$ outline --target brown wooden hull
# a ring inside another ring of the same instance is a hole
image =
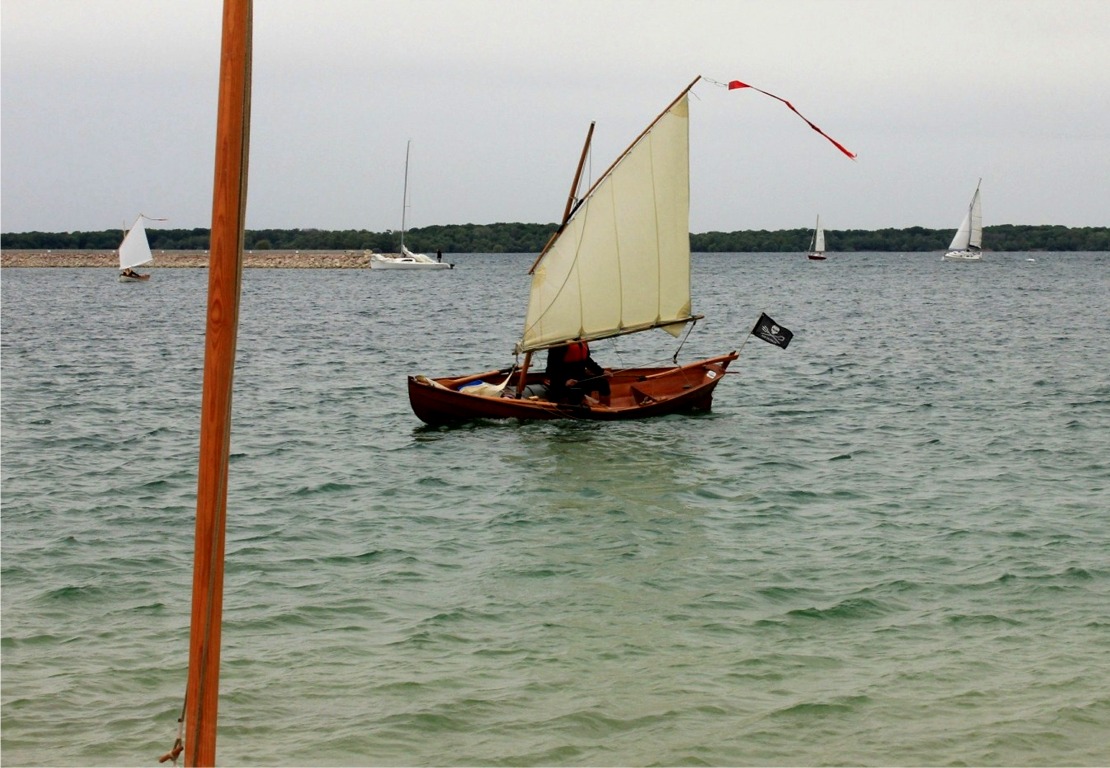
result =
[[[499,385],[505,378],[507,371],[490,371],[466,376],[432,379],[422,376],[409,376],[408,381],[409,402],[415,414],[425,423],[439,425],[483,419],[549,420],[553,419],[610,420],[644,419],[676,413],[711,410],[713,391],[724,377],[728,365],[739,356],[737,352],[676,367],[662,368],[641,368],[607,371],[611,392],[608,405],[590,402],[579,405],[552,402],[541,398],[491,397],[460,391],[460,387],[480,380]],[[542,381],[542,372],[528,375],[528,384]],[[513,394],[517,388],[515,380],[504,389]]]

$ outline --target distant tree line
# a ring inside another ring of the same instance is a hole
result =
[[[436,225],[406,231],[406,245],[414,251],[453,253],[538,253],[556,230],[555,224],[497,223],[493,224]],[[339,250],[399,252],[400,232],[391,231],[295,229],[247,230],[244,245],[249,250]],[[985,228],[984,244],[990,251],[1110,251],[1110,227],[1069,227],[1049,225],[999,225]],[[857,230],[826,230],[827,249],[831,252],[915,252],[944,250],[955,231],[911,227],[903,229]],[[691,249],[696,252],[799,252],[808,249],[812,233],[809,229],[753,230],[691,234]],[[20,250],[111,250],[118,246],[123,236],[119,229],[94,232],[46,233],[42,232],[0,233],[0,248]],[[209,246],[209,229],[151,229],[146,232],[154,250],[206,250]]]
[[[1050,225],[999,225],[984,228],[984,246],[989,250],[1002,251],[1110,251],[1110,227],[1073,228]],[[903,229],[857,230],[825,230],[826,249],[831,252],[915,252],[946,250],[956,230],[938,230],[919,227],[910,227]],[[691,234],[691,249],[696,252],[800,252],[808,249],[812,238],[812,229],[792,229],[773,231],[759,230]]]

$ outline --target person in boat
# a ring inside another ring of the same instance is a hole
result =
[[[442,262],[442,251],[441,249],[437,249],[437,260],[438,262]]]
[[[608,405],[610,397],[610,385],[603,368],[591,357],[587,341],[576,341],[564,346],[548,349],[546,372],[548,383],[547,397],[552,401],[580,405],[587,395],[594,395],[601,404]]]
[[[128,277],[132,277],[136,278],[141,276],[133,270],[133,269],[129,267],[124,269],[121,273],[122,276]]]

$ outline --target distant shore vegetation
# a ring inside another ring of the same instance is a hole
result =
[[[555,224],[499,223],[427,226],[406,231],[406,246],[415,251],[455,253],[539,253],[557,229]],[[401,249],[399,231],[296,229],[247,230],[245,237],[246,250],[345,250],[395,253]],[[1053,225],[999,225],[984,228],[984,247],[994,251],[1110,251],[1110,227],[1069,227]],[[826,230],[826,241],[829,252],[921,252],[945,250],[955,231],[911,227],[873,230]],[[808,249],[813,230],[801,228],[784,230],[750,230],[691,234],[692,252],[797,253]],[[56,233],[34,232],[0,233],[0,248],[16,250],[78,249],[109,250],[118,247],[123,234],[118,230]],[[209,229],[146,229],[152,250],[206,250],[209,246]]]

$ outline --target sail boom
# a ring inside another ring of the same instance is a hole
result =
[[[517,344],[516,353],[529,353],[561,346],[577,341],[596,341],[659,329],[662,329],[676,336],[686,324],[704,319],[704,315],[699,314],[686,317],[676,320],[669,320],[665,322],[656,322],[633,327],[627,327],[616,330],[591,334],[587,333],[565,339],[551,340],[534,345]]]

